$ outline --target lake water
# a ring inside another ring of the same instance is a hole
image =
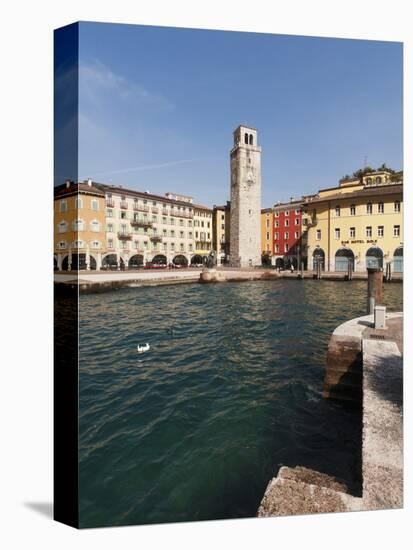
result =
[[[366,282],[277,280],[266,282],[230,283],[211,285],[195,284],[128,289],[80,296],[80,417],[79,486],[81,527],[250,517],[255,515],[267,484],[281,465],[304,465],[343,478],[355,495],[360,491],[360,411],[321,398],[327,344],[332,330],[343,321],[364,314],[366,301]],[[402,284],[389,284],[384,286],[384,302],[390,310],[402,310]],[[137,354],[136,346],[148,342],[151,347],[149,353]]]

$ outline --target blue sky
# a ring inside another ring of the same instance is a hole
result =
[[[95,180],[160,194],[170,191],[193,195],[196,202],[211,206],[229,200],[229,151],[232,145],[232,131],[241,123],[258,128],[258,141],[262,148],[262,205],[267,208],[277,201],[315,192],[320,188],[335,185],[340,177],[363,166],[366,156],[368,165],[377,166],[384,162],[396,169],[402,169],[402,45],[398,43],[152,27],[81,22],[79,36],[79,179],[91,177]]]

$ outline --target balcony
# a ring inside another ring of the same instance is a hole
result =
[[[136,220],[136,219],[130,221],[131,226],[135,228],[151,228],[153,225],[154,224],[150,221],[143,219]]]
[[[156,207],[152,207],[152,213],[157,214],[159,213],[159,209]]]
[[[132,240],[132,234],[128,232],[122,231],[123,232],[118,232],[118,239],[122,241],[128,241]]]
[[[162,236],[158,235],[154,235],[150,236],[150,239],[152,243],[158,243],[162,242]]]
[[[107,199],[106,202],[106,207],[110,208],[114,208],[115,207],[115,203],[113,199]]]
[[[127,209],[128,207],[128,203],[125,201],[121,201],[120,206],[121,209]]]
[[[168,210],[164,209],[162,211],[162,215],[166,216],[170,214],[169,213]]]
[[[136,203],[135,202],[132,209],[136,211],[149,212],[149,207],[147,205],[143,205]]]

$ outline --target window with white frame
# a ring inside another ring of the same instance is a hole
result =
[[[100,230],[100,224],[97,220],[93,220],[91,223],[91,230],[94,232],[99,232]]]
[[[355,227],[350,227],[349,232],[350,239],[351,238],[355,238],[356,234],[356,230]]]
[[[316,240],[321,240],[321,231],[322,230],[318,229],[316,231]]]
[[[106,212],[106,216],[109,217],[113,217],[113,210],[111,209],[107,209]]]
[[[285,216],[289,216],[289,212],[290,213],[288,210],[284,212]]]
[[[400,225],[394,225],[393,228],[393,236],[396,237],[400,237]]]
[[[384,227],[383,225],[379,225],[377,229],[377,233],[378,237],[384,237]]]
[[[285,243],[284,247],[284,251],[287,252],[288,252],[289,248],[289,247],[288,243]]]
[[[59,233],[63,233],[67,231],[68,227],[66,222],[65,221],[61,221],[58,226],[58,229]]]
[[[279,244],[276,244],[275,246],[275,250],[278,254],[279,250]]]
[[[366,213],[368,214],[372,214],[372,203],[367,203],[366,206]]]
[[[300,209],[296,209],[295,212],[295,214],[299,215],[300,213]]]
[[[335,213],[336,217],[340,217],[341,213],[341,209],[339,205],[338,204],[335,208]]]
[[[354,204],[353,203],[350,207],[350,215],[354,216],[355,214],[356,216],[356,205]]]
[[[383,202],[379,202],[378,205],[378,212],[379,214],[383,214],[384,212],[384,204]]]
[[[372,226],[366,226],[366,237],[370,237],[371,239],[372,235]]]
[[[297,218],[295,220],[295,225],[300,225],[300,220],[301,219]]]
[[[113,240],[114,239],[110,238],[108,240],[108,248],[112,249],[113,247]]]
[[[278,240],[279,238],[279,232],[275,232],[275,239]]]
[[[83,248],[83,242],[82,240],[78,240],[74,242],[74,247],[77,248]]]
[[[74,231],[83,231],[84,229],[84,224],[83,220],[79,219],[78,219],[73,222],[73,227]]]
[[[107,232],[113,232],[114,228],[113,224],[111,223],[110,222],[107,226]]]
[[[336,239],[340,239],[340,228],[335,228],[334,233],[335,240]]]
[[[67,201],[65,200],[61,200],[60,203],[60,212],[66,212],[67,210]]]
[[[93,211],[98,211],[99,209],[99,203],[97,199],[92,199],[91,202],[91,207]]]
[[[83,207],[83,202],[81,198],[79,197],[75,199],[75,208],[80,209]]]
[[[99,247],[100,249],[100,242],[98,241],[92,241],[92,248],[98,249]]]
[[[285,232],[284,235],[284,239],[289,239],[289,232]]]
[[[400,201],[396,200],[394,203],[394,212],[396,213],[400,213],[401,209]]]
[[[64,249],[68,246],[67,245],[65,241],[60,241],[59,243],[59,247],[60,249]]]
[[[279,227],[279,222],[277,219],[275,222],[275,227]]]
[[[269,240],[270,238],[270,234],[268,231],[266,234],[266,240]]]
[[[289,225],[289,220],[287,219],[285,219],[285,226],[288,227]]]
[[[294,234],[295,238],[298,239],[299,237],[299,233],[297,230]]]

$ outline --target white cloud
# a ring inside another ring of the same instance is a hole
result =
[[[79,78],[80,102],[90,101],[94,104],[100,102],[106,98],[112,101],[118,99],[125,101],[132,102],[136,105],[142,104],[146,106],[152,105],[158,108],[170,109],[174,109],[174,104],[161,94],[149,90],[139,83],[131,80],[113,71],[99,60],[93,59],[94,60],[81,61],[79,65]]]

